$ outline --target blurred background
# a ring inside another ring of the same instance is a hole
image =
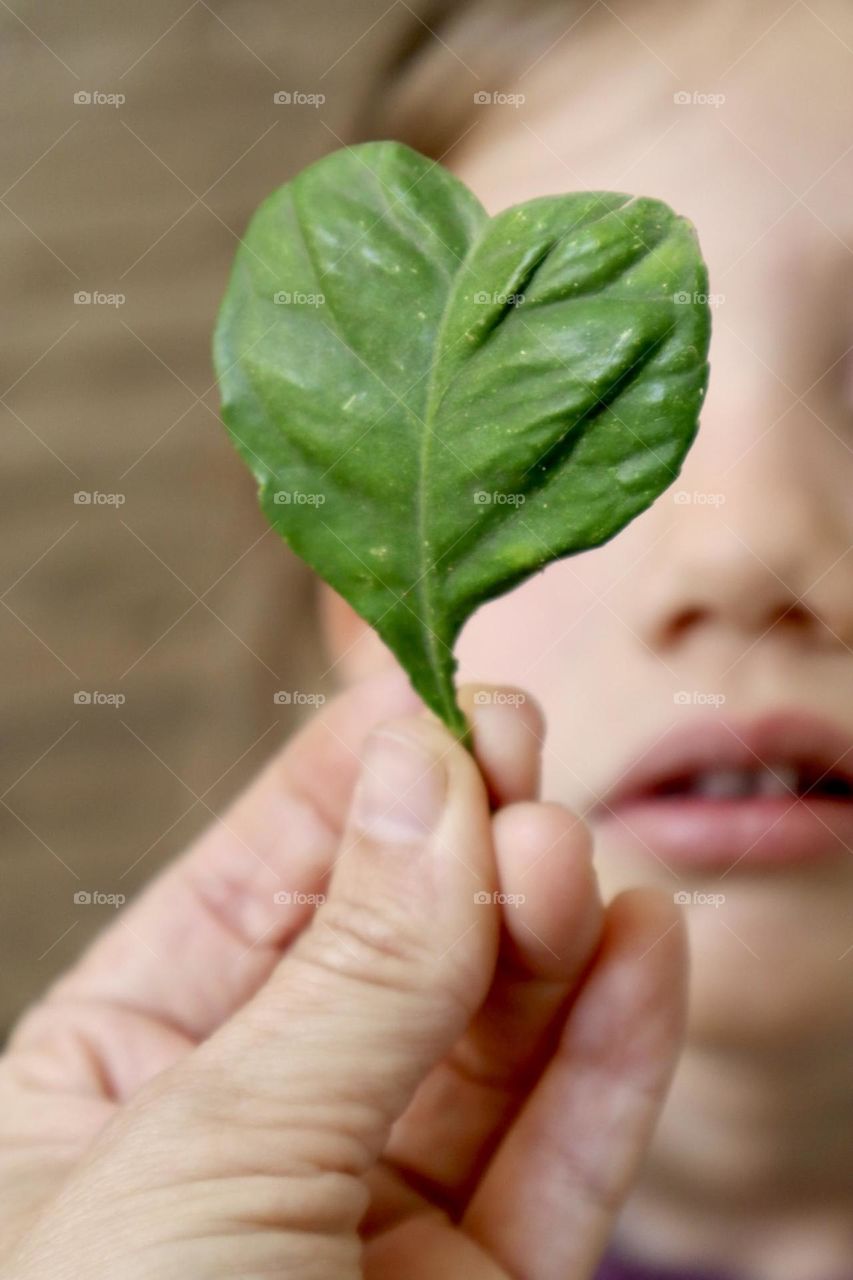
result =
[[[275,692],[329,692],[333,682],[316,633],[312,583],[256,509],[254,485],[221,428],[209,352],[210,334],[239,236],[258,201],[311,160],[353,138],[386,65],[412,33],[432,39],[418,16],[419,5],[383,0],[319,0],[311,5],[240,0],[151,0],[146,4],[41,5],[11,0],[0,6],[0,56],[3,78],[0,232],[3,268],[0,403],[3,431],[0,645],[3,746],[0,817],[3,917],[0,935],[0,1029],[64,967],[115,908],[84,900],[87,894],[130,896],[224,806],[285,737],[306,707],[274,700]],[[321,106],[296,100],[303,93],[323,96]]]

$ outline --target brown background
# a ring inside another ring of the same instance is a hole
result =
[[[0,231],[3,271],[0,379],[3,432],[0,644],[2,695],[0,1029],[70,961],[111,909],[74,904],[77,890],[132,894],[227,802],[293,726],[295,709],[273,704],[275,690],[329,691],[328,665],[316,643],[312,583],[258,515],[253,486],[217,421],[208,339],[239,234],[258,200],[310,160],[341,144],[386,58],[415,19],[408,6],[379,0],[316,0],[314,4],[167,0],[42,6],[18,1],[0,9],[0,53],[3,81]],[[274,105],[279,89],[325,93],[324,107]],[[125,294],[120,307],[74,304],[78,290]],[[123,707],[74,704],[79,691],[124,694]],[[75,505],[77,491],[123,494],[123,505]],[[126,94],[121,107],[73,102],[80,91]]]

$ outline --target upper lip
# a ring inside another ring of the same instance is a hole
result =
[[[789,765],[815,778],[839,777],[853,785],[853,735],[811,713],[776,711],[751,720],[719,717],[699,719],[670,729],[628,767],[600,799],[595,809],[598,814],[631,801],[647,798],[676,779],[718,769],[755,769]]]

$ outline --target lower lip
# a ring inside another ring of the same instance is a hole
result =
[[[656,857],[666,864],[717,869],[812,862],[853,852],[853,802],[830,798],[796,799],[785,797],[757,797],[744,800],[720,800],[686,797],[649,798],[625,803],[600,816],[600,829],[612,829],[619,841],[630,840],[640,852]]]

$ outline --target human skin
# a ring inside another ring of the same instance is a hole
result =
[[[459,643],[462,677],[518,682],[533,691],[546,713],[545,794],[590,815],[599,796],[673,724],[724,714],[746,720],[777,708],[817,713],[853,737],[853,351],[850,121],[853,116],[853,14],[840,0],[815,5],[717,0],[699,5],[623,2],[598,7],[510,90],[526,94],[524,107],[480,107],[476,125],[444,160],[493,211],[539,195],[582,188],[631,191],[662,198],[696,224],[715,294],[711,381],[697,441],[674,487],[607,546],[556,565],[474,616]],[[687,907],[692,959],[688,1040],[649,1160],[619,1227],[625,1245],[657,1261],[725,1267],[752,1280],[805,1280],[851,1273],[853,1233],[853,857],[827,834],[825,856],[803,865],[690,871],[657,861],[619,823],[593,821],[596,865],[606,894],[637,885],[725,894],[724,905]],[[344,669],[365,670],[383,658],[331,599],[328,627]],[[721,708],[676,705],[674,695],[684,690],[724,697]],[[726,95],[723,105],[673,102],[678,90]]]
[[[399,672],[360,684],[321,712],[186,855],[169,867],[20,1022],[0,1063],[0,1275],[5,1280],[262,1280],[435,1280],[450,1275],[473,1280],[589,1280],[649,1139],[683,1032],[686,951],[678,910],[658,891],[634,890],[603,908],[584,828],[569,810],[536,802],[542,717],[518,690],[467,689],[461,700],[472,719],[474,756],[422,712]]]

